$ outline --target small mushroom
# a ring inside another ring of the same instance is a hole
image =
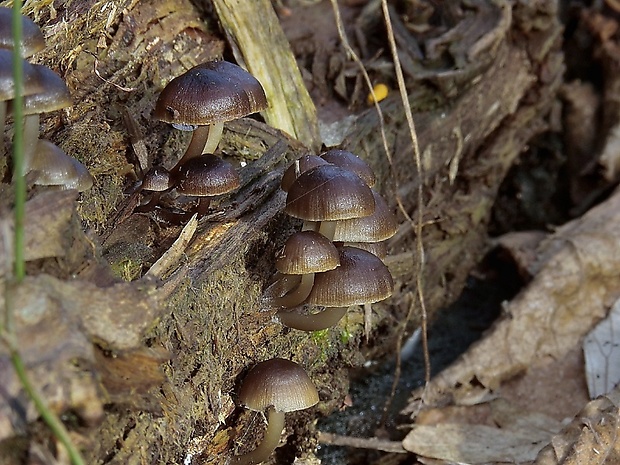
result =
[[[284,172],[281,182],[280,187],[283,191],[288,192],[295,179],[305,172],[317,166],[329,163],[318,156],[310,154],[311,155],[305,155],[294,161]]]
[[[272,300],[272,306],[290,308],[298,306],[308,297],[313,285],[315,273],[331,270],[339,266],[339,252],[331,241],[316,231],[302,231],[291,235],[277,255],[275,265],[277,270],[284,275],[301,275],[301,280],[298,286],[283,296]]]
[[[135,192],[146,191],[151,193],[150,199],[145,203],[136,207],[133,211],[141,213],[148,212],[154,209],[160,199],[162,193],[171,189],[174,185],[171,180],[169,171],[163,167],[159,166],[150,169],[144,176],[141,183]]]
[[[186,161],[203,153],[214,153],[220,140],[225,122],[240,118],[264,110],[267,106],[267,100],[263,89],[259,81],[241,67],[227,61],[211,61],[194,67],[182,75],[175,78],[163,89],[157,101],[154,113],[156,119],[169,123],[178,129],[193,130],[192,139],[185,153],[175,166],[170,170],[175,174]]]
[[[86,191],[92,187],[93,183],[93,179],[85,166],[74,158],[68,155],[61,149],[49,141],[38,139],[35,149],[35,155],[30,165],[30,170],[29,177],[33,179],[33,183],[38,185],[53,186],[57,186],[62,189],[74,189],[80,192]]]
[[[250,370],[243,381],[239,393],[239,402],[251,410],[261,412],[267,411],[267,428],[263,440],[254,450],[243,455],[233,457],[232,463],[239,465],[257,464],[267,460],[278,444],[285,425],[285,413],[301,410],[314,406],[319,400],[318,393],[312,381],[302,367],[291,361],[279,358],[276,358],[259,363]]]
[[[321,154],[320,157],[330,163],[352,172],[359,176],[369,187],[373,187],[376,182],[376,178],[374,172],[366,162],[356,155],[349,151],[337,149],[331,149]]]
[[[375,210],[371,215],[363,217],[337,221],[335,227],[333,240],[346,243],[353,242],[367,242],[372,243],[384,241],[392,237],[398,231],[398,222],[396,218],[381,195],[372,189],[375,205]]]
[[[322,311],[312,314],[302,314],[295,311],[278,311],[278,317],[285,326],[305,331],[314,331],[324,329],[336,325],[345,314],[349,306],[370,304],[388,298],[393,293],[393,282],[390,272],[380,259],[369,252],[353,247],[344,246],[339,249],[340,259],[340,266],[332,270],[315,274],[312,291],[306,300],[308,304],[326,307]]]
[[[318,231],[332,241],[335,225],[334,221],[367,216],[371,215],[375,209],[374,198],[371,190],[357,175],[343,168],[330,164],[315,167],[301,174],[291,185],[287,195],[285,211],[288,215],[305,220],[303,229],[314,229],[314,224],[308,222],[320,222]]]
[[[21,49],[23,57],[30,57],[35,53],[45,48],[45,41],[42,33],[38,25],[29,18],[21,15],[22,31]],[[0,7],[0,48],[14,50],[14,43],[12,35],[12,8]]]
[[[239,175],[231,164],[212,154],[204,154],[187,160],[181,167],[177,175],[172,175],[173,182],[178,193],[188,196],[199,197],[198,205],[195,211],[199,216],[204,215],[207,211],[212,197],[230,192],[238,188],[240,184],[240,180]]]
[[[7,103],[15,97],[15,87],[13,79],[13,55],[12,51],[4,49],[0,49],[0,140],[3,142],[4,129],[7,111]],[[29,63],[22,59],[21,61],[23,69],[23,91],[22,95],[29,95],[33,93],[42,91],[42,87],[39,81],[34,67]],[[0,153],[4,151],[2,142],[0,144]]]
[[[71,97],[68,89],[64,81],[53,71],[45,66],[33,64],[38,82],[42,89],[40,92],[33,93],[24,96],[23,102],[24,104],[24,161],[25,169],[28,170],[32,159],[39,135],[40,114],[53,111],[67,107],[72,105]],[[9,102],[8,112],[12,114],[12,104]]]

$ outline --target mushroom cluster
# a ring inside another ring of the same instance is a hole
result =
[[[24,144],[24,174],[31,183],[37,185],[55,186],[62,189],[75,189],[82,192],[92,187],[93,178],[83,164],[67,154],[49,141],[39,139],[40,114],[66,108],[72,104],[70,94],[64,81],[54,72],[46,66],[29,63],[26,59],[45,47],[44,37],[38,26],[27,17],[22,16],[23,39],[18,48],[23,55],[20,59],[24,78],[22,91],[24,122],[23,136]],[[0,6],[0,141],[0,151],[4,152],[4,128],[6,118],[12,116],[16,89],[13,80],[13,65],[16,46],[13,41],[11,23],[12,9]]]
[[[351,152],[333,149],[318,155],[307,155],[294,162],[284,174],[280,187],[287,192],[285,212],[303,221],[302,230],[290,236],[276,257],[277,278],[265,294],[265,300],[271,306],[279,309],[278,317],[285,326],[306,331],[320,330],[336,325],[345,314],[350,305],[364,305],[366,309],[366,321],[370,316],[370,304],[383,300],[391,295],[393,288],[392,278],[382,259],[385,255],[385,241],[397,232],[398,222],[383,199],[374,189],[375,175],[367,164]],[[324,308],[316,313],[301,313],[298,307],[306,305]]]
[[[212,61],[198,65],[170,81],[160,94],[153,115],[155,119],[171,124],[176,130],[193,131],[191,140],[185,152],[170,170],[160,167],[154,167],[144,177],[141,188],[151,196],[135,210],[139,212],[149,211],[156,207],[163,192],[173,189],[179,194],[199,198],[196,209],[187,215],[197,212],[200,216],[207,211],[211,197],[231,192],[240,186],[239,174],[230,163],[214,155],[222,135],[224,123],[264,110],[268,106],[265,93],[259,81],[241,67],[226,61]]]

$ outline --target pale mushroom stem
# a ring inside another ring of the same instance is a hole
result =
[[[209,130],[208,137],[202,153],[210,154],[214,154],[218,146],[222,136],[223,132],[224,122],[219,122],[208,126]]]
[[[178,173],[182,165],[187,161],[202,154],[204,148],[210,132],[209,130],[209,126],[197,126],[193,131],[191,140],[184,154],[174,167],[170,171],[170,173]]]
[[[370,303],[366,303],[365,305],[364,303],[364,334],[366,343],[370,342],[369,341],[370,332],[372,327],[372,307]]]
[[[320,221],[320,226],[318,232],[327,238],[331,241],[332,241],[335,236],[336,226],[336,221],[322,221],[321,223]]]
[[[317,222],[313,221],[309,221],[307,220],[303,222],[301,231],[317,231],[317,226],[318,226]]]
[[[348,307],[327,307],[323,310],[314,314],[301,314],[294,311],[282,311],[278,312],[278,317],[283,325],[295,329],[303,331],[316,331],[326,329],[335,326],[342,318],[346,313]]]
[[[26,115],[24,119],[23,137],[24,139],[24,173],[21,174],[26,174],[31,168],[34,155],[39,136],[39,127],[40,119],[39,114]]]
[[[243,455],[233,457],[232,463],[239,465],[248,465],[257,464],[267,460],[278,445],[281,435],[285,425],[285,416],[284,412],[278,412],[273,407],[268,410],[267,419],[268,423],[263,440],[256,449]]]
[[[308,273],[303,275],[299,284],[297,287],[285,295],[273,300],[273,306],[278,307],[292,308],[300,305],[304,302],[311,292],[314,281],[314,273]]]

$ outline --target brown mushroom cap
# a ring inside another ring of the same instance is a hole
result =
[[[270,407],[279,412],[290,412],[308,408],[318,403],[319,399],[317,390],[310,378],[302,367],[291,361],[277,358],[258,363],[250,370],[243,381],[239,394],[239,402],[254,411],[263,411]]]
[[[354,247],[365,250],[371,253],[379,258],[383,261],[387,257],[388,249],[387,244],[384,240],[380,242],[348,242],[346,243],[347,246]],[[341,248],[345,244],[339,243]]]
[[[305,172],[294,181],[288,192],[285,210],[290,216],[310,221],[332,221],[367,216],[373,213],[375,207],[373,194],[369,188],[356,174],[334,165],[328,164],[319,166]]]
[[[242,68],[232,63],[224,61],[212,61],[197,66],[172,80],[161,93],[157,101],[154,113],[156,119],[169,123],[182,126],[191,126],[208,125],[237,119],[262,110],[267,107],[267,100],[263,89],[259,81]]]
[[[38,140],[36,144],[35,155],[29,168],[35,176],[34,183],[40,185],[55,186],[59,186],[65,189],[75,189],[81,192],[90,189],[93,184],[93,179],[84,165],[47,140]]]
[[[331,149],[321,154],[320,157],[326,161],[352,172],[359,176],[369,187],[373,187],[376,182],[375,174],[368,164],[358,156],[349,151],[337,149]]]
[[[38,25],[29,18],[22,15],[22,36],[21,47],[23,56],[28,57],[45,48],[45,41],[42,33]],[[0,7],[0,48],[14,50],[14,43],[12,35],[12,8]]]
[[[281,250],[277,254],[275,263],[276,269],[282,273],[289,274],[302,274],[322,272],[336,268],[339,264],[339,253],[333,243],[320,233],[308,230],[295,233],[288,238]]]
[[[287,169],[284,173],[281,181],[280,188],[287,193],[292,184],[299,175],[317,166],[329,163],[318,156],[309,154],[311,155],[305,155],[294,161]]]
[[[41,91],[24,96],[24,115],[29,115],[49,112],[64,108],[72,105],[72,100],[68,89],[65,83],[60,76],[46,66],[33,64],[37,79],[42,89]],[[13,111],[9,103],[9,112]]]
[[[227,193],[232,191],[239,187],[240,183],[240,179],[237,172],[231,164],[212,154],[205,154],[189,160],[181,166],[179,173],[174,179],[177,191],[182,194],[190,196],[214,196]]]
[[[313,288],[306,302],[311,304],[329,307],[344,307],[377,302],[388,298],[393,293],[393,282],[390,272],[379,258],[367,251],[353,247],[343,246],[340,250],[340,266],[333,270],[316,274]]]
[[[0,49],[0,101],[12,100],[15,96],[15,87],[13,79],[13,54],[10,50]],[[37,73],[32,65],[26,61],[22,59],[23,73],[24,78],[23,85],[23,95],[29,95],[41,91],[42,87],[38,79]]]
[[[168,170],[163,167],[158,166],[151,169],[145,174],[142,183],[141,189],[156,192],[162,192],[170,189],[173,185],[170,178],[170,174]]]
[[[383,241],[393,236],[398,231],[398,221],[383,198],[377,192],[372,190],[375,202],[375,209],[372,215],[360,218],[355,218],[336,222],[335,230],[333,240],[345,242],[378,242]]]

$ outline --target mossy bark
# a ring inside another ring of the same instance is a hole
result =
[[[281,213],[285,197],[277,186],[287,164],[310,149],[260,121],[242,120],[226,125],[222,148],[233,159],[246,161],[240,191],[218,203],[212,214],[201,220],[193,241],[156,286],[157,318],[139,343],[150,348],[129,353],[108,346],[97,352],[87,371],[99,379],[99,394],[107,403],[104,417],[94,425],[72,425],[89,463],[181,463],[189,452],[201,463],[221,463],[238,448],[248,449],[257,435],[243,433],[245,428],[260,429],[247,413],[235,409],[235,388],[246,369],[255,362],[276,356],[291,359],[305,366],[318,385],[322,403],[312,411],[290,416],[286,423],[301,431],[303,421],[338,408],[347,389],[347,370],[369,357],[390,353],[411,305],[414,318],[406,324],[409,331],[420,322],[414,286],[417,255],[412,225],[401,215],[401,229],[390,242],[388,264],[397,284],[393,298],[375,307],[374,329],[383,335],[367,345],[362,342],[363,310],[353,308],[339,327],[316,335],[285,329],[260,304],[261,293],[272,274],[274,252],[300,224]],[[563,61],[559,48],[560,33],[554,3],[488,1],[466,2],[475,15],[451,28],[459,39],[443,37],[461,61],[441,70],[412,66],[410,104],[413,110],[423,159],[423,177],[416,172],[408,131],[399,98],[394,96],[381,103],[391,164],[387,162],[374,108],[361,112],[345,132],[342,146],[359,154],[371,164],[379,178],[379,189],[394,207],[397,197],[410,217],[422,206],[424,213],[425,274],[422,278],[429,312],[449,303],[460,291],[467,275],[486,248],[486,227],[495,195],[508,168],[533,136],[546,129],[546,118],[561,80]],[[128,1],[79,1],[64,2],[61,7],[36,1],[28,12],[43,27],[49,47],[35,58],[56,70],[66,79],[76,103],[72,109],[44,117],[44,135],[86,164],[95,178],[95,188],[81,196],[77,206],[85,227],[98,234],[95,256],[101,255],[114,266],[141,274],[172,243],[181,229],[131,212],[137,198],[123,192],[130,186],[133,169],[128,159],[134,149],[146,148],[147,162],[172,166],[188,141],[188,136],[149,118],[157,96],[167,81],[199,62],[223,56],[225,47],[211,3],[185,0]],[[130,113],[145,138],[132,141],[121,115]],[[425,205],[416,205],[416,189],[422,183]],[[162,357],[164,378],[158,375]]]

